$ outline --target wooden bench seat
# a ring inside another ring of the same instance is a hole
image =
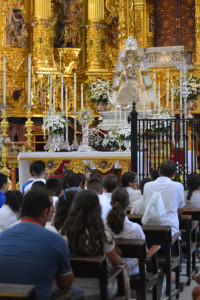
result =
[[[4,283],[0,283],[0,299],[22,299],[32,300],[36,300],[36,294],[35,287],[32,285],[13,284]]]

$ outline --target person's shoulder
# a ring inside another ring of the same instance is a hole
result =
[[[184,189],[183,185],[179,182],[171,180],[171,185],[173,186],[178,188],[176,189],[183,189],[184,191]]]

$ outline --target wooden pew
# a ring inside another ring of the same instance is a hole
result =
[[[196,263],[197,243],[197,239],[196,228],[198,225],[198,221],[192,221],[192,219],[191,215],[182,215],[180,216],[179,217],[179,225],[181,232],[182,242],[181,244],[182,252],[186,257],[186,275],[188,278],[187,284],[190,285],[191,280],[192,276],[194,276],[196,272]]]
[[[36,300],[36,294],[35,287],[32,285],[13,284],[4,283],[0,283],[0,299],[23,299],[32,300]]]
[[[147,253],[146,249],[146,245],[145,241],[141,240],[131,239],[115,239],[115,244],[122,250],[121,256],[125,258],[138,258],[139,268],[139,275],[130,275],[130,289],[140,290],[140,296],[142,300],[147,300],[147,289],[153,286],[153,300],[157,300],[158,282],[158,276],[157,253],[161,246],[153,246]],[[145,263],[147,259],[151,260],[151,272],[146,271]]]
[[[74,273],[75,277],[94,278],[95,278],[99,279],[99,283],[100,289],[101,300],[107,300],[108,298],[108,284],[115,278],[117,278],[118,282],[118,294],[119,296],[123,296],[125,292],[124,279],[123,272],[126,265],[113,267],[112,271],[108,274],[107,267],[107,262],[105,257],[94,257],[96,258],[90,257],[71,257],[71,266]]]
[[[130,221],[137,223],[140,225],[142,225],[141,221],[143,216],[144,215],[138,214],[128,214],[126,215]]]
[[[160,244],[165,247],[165,251],[161,254],[158,253],[158,265],[163,271],[166,275],[166,293],[167,299],[171,299],[176,296],[177,297],[179,296],[180,286],[180,261],[179,244],[178,240],[180,233],[175,234],[172,238],[171,233],[171,226],[157,226],[143,225],[142,227],[146,237],[147,246],[149,244],[154,244],[158,245]],[[173,270],[176,275],[176,287],[174,291],[172,291],[171,276]],[[171,249],[172,244],[175,252],[172,256]]]

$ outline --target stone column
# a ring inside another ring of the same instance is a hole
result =
[[[44,67],[48,65],[52,66],[53,48],[53,28],[51,14],[51,0],[35,0],[34,3],[34,13],[32,22],[33,32],[33,64],[36,69],[38,67],[38,63],[40,60],[40,67]]]
[[[105,70],[105,53],[106,35],[104,15],[104,0],[88,0],[88,14],[87,37],[87,66],[89,71],[92,70],[94,71]]]

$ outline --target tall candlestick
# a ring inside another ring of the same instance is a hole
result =
[[[28,54],[28,105],[32,104],[31,103],[31,54]]]
[[[171,114],[173,118],[174,109],[173,102],[173,92],[174,94],[173,87],[173,83],[171,83]]]
[[[145,117],[146,109],[146,98],[145,91],[145,87],[143,87],[143,117]]]
[[[64,85],[63,78],[63,74],[61,74],[61,111],[63,114],[63,83]]]
[[[181,109],[180,113],[182,114],[183,103],[182,100],[182,69],[180,69],[180,111]]]
[[[65,88],[65,100],[66,114],[66,121],[68,121],[68,90],[66,85]]]
[[[160,83],[158,83],[158,109],[162,108],[161,107],[160,102]]]
[[[168,111],[169,107],[169,69],[167,69],[167,83],[166,98],[166,108]]]
[[[74,112],[76,112],[76,73],[74,73]]]
[[[81,84],[81,109],[83,109],[83,84]]]
[[[3,59],[3,106],[6,106],[6,57],[4,54]]]
[[[49,110],[51,113],[52,107],[52,71],[50,74],[50,83],[49,98]]]
[[[53,111],[55,114],[55,88],[53,88]]]
[[[157,95],[156,88],[156,73],[154,69],[153,71],[153,78],[154,92],[154,110],[156,110],[156,104],[157,100],[156,102]]]

